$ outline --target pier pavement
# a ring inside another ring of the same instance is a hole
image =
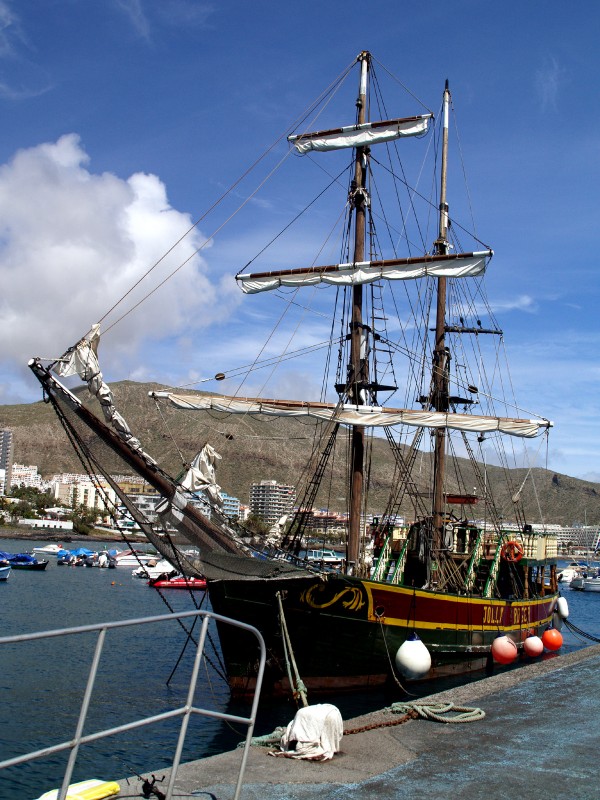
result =
[[[559,655],[422,699],[417,702],[451,702],[456,705],[483,708],[485,719],[465,724],[446,724],[420,719],[389,727],[380,727],[343,737],[340,751],[331,761],[313,762],[270,757],[268,748],[251,746],[240,800],[348,800],[371,800],[376,797],[382,800],[446,800],[459,797],[463,800],[563,800],[595,800],[600,797],[600,771],[597,766],[600,749],[600,644],[564,656]],[[232,800],[243,752],[239,749],[179,766],[174,796],[178,798],[205,798],[209,800]],[[345,730],[386,722],[398,716],[385,709],[344,722]],[[122,779],[120,797],[143,797],[139,778]],[[156,787],[165,789],[168,778]]]

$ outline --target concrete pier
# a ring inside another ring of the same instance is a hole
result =
[[[563,656],[559,655],[426,698],[419,698],[419,702],[451,702],[458,706],[482,707],[486,719],[466,724],[444,724],[420,719],[389,727],[381,727],[342,737],[341,750],[330,762],[312,762],[270,757],[268,748],[255,746],[250,749],[241,796],[242,800],[341,800],[404,799],[446,800],[459,797],[463,800],[539,800],[540,796],[552,800],[592,800],[600,797],[600,644]],[[210,800],[232,800],[242,757],[240,749],[179,766],[175,792],[177,798],[206,798]],[[386,709],[344,722],[345,730],[389,722],[398,716]],[[141,783],[137,777],[121,781],[121,797],[141,797]],[[157,786],[164,791],[168,778]]]

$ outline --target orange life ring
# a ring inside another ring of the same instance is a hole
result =
[[[501,547],[501,555],[504,560],[513,563],[520,561],[524,554],[524,549],[522,544],[516,541],[508,541]]]

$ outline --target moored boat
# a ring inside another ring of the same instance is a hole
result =
[[[152,580],[160,578],[164,576],[172,576],[179,573],[170,562],[164,559],[153,559],[144,564],[139,566],[132,572],[132,576],[138,578],[148,580]]]
[[[138,567],[144,565],[153,560],[156,560],[156,555],[149,554],[144,551],[134,550],[127,550],[123,551],[117,551],[112,554],[116,567]]]
[[[64,550],[63,544],[55,544],[51,543],[44,546],[34,546],[31,552],[41,554],[47,556],[57,556],[59,552]]]
[[[8,561],[12,568],[19,570],[44,571],[49,563],[48,559],[39,560],[35,557],[27,553],[20,553],[16,554],[2,553],[0,556]]]
[[[148,586],[159,589],[183,589],[206,590],[206,581],[201,578],[191,577],[178,574],[171,577],[165,576],[148,580]]]
[[[395,654],[416,635],[429,655],[428,666],[412,679],[480,668],[491,656],[493,643],[501,633],[513,642],[515,655],[529,636],[542,634],[551,624],[558,597],[556,534],[534,530],[527,518],[521,481],[515,486],[502,445],[506,436],[523,441],[548,434],[553,423],[543,417],[532,418],[507,398],[498,399],[506,383],[500,369],[503,333],[486,298],[482,279],[494,252],[449,215],[447,176],[451,99],[446,85],[434,147],[440,172],[425,206],[423,225],[413,220],[420,191],[406,184],[404,164],[395,161],[405,138],[425,138],[434,120],[431,112],[396,119],[368,120],[376,98],[370,91],[373,60],[367,51],[358,55],[358,95],[354,122],[309,133],[303,129],[287,138],[296,154],[351,154],[340,202],[340,253],[335,262],[324,266],[250,266],[265,254],[262,249],[235,278],[248,296],[267,292],[291,314],[298,309],[322,319],[321,288],[334,294],[329,310],[336,318],[323,360],[329,389],[317,400],[244,397],[240,386],[234,394],[153,392],[152,398],[172,410],[202,414],[221,441],[235,438],[226,427],[232,417],[297,420],[311,435],[310,461],[303,473],[297,510],[281,529],[264,537],[225,516],[214,469],[220,455],[208,442],[181,481],[173,479],[147,454],[116,410],[98,363],[98,325],[48,368],[35,358],[29,363],[82,456],[94,462],[153,546],[181,573],[205,578],[213,611],[257,627],[266,639],[270,669],[265,689],[277,693],[291,690],[285,666],[292,646],[302,679],[311,692],[364,688],[397,679]],[[343,566],[339,571],[300,556],[310,512],[341,459],[347,457],[343,500],[348,521]],[[189,557],[121,492],[95,449],[96,440],[109,447],[124,466],[136,471],[165,498],[155,511],[165,532],[173,527],[200,552]],[[231,688],[242,693],[253,690],[256,673],[256,642],[219,627],[221,646]],[[510,527],[488,476],[485,443],[492,445],[508,484],[503,495],[516,522]],[[99,401],[104,421],[89,411],[49,370],[63,377],[78,373]],[[389,211],[374,212],[374,202],[383,197],[393,206],[406,189],[410,201],[384,233],[376,229],[390,221]],[[372,522],[372,493],[379,482],[390,491]],[[373,176],[379,166],[397,185],[386,196]],[[388,461],[379,478],[370,456],[386,447]],[[422,235],[434,207],[438,213],[430,239]],[[78,432],[82,422],[94,435],[89,442]],[[198,503],[198,491],[210,506],[210,515]],[[399,243],[409,245],[406,256],[397,253]],[[392,294],[389,313],[384,304],[387,293]],[[458,237],[471,237],[465,250]],[[489,373],[482,366],[488,358],[493,367]]]
[[[580,567],[578,573],[574,575],[569,584],[571,589],[579,591],[600,592],[600,569],[592,567]]]

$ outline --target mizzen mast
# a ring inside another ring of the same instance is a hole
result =
[[[351,430],[349,533],[347,557],[350,567],[358,565],[361,533],[361,520],[364,478],[364,459],[365,427],[355,424]],[[357,405],[363,405],[366,401],[366,388],[368,381],[368,368],[365,348],[366,344],[363,320],[363,287],[359,284],[352,287],[352,311],[350,337],[350,357],[348,381],[351,400]],[[367,194],[366,185],[368,150],[366,146],[356,147],[355,172],[350,198],[355,214],[354,263],[361,263],[365,257],[366,207]],[[357,100],[357,125],[363,125],[366,119],[367,84],[370,56],[368,52],[364,51],[357,57],[361,64],[359,92]]]
[[[445,342],[446,306],[446,298],[447,280],[445,276],[437,277],[437,300],[435,334],[435,345],[433,355],[432,388],[431,402],[436,412],[449,412],[449,380],[450,354]],[[446,428],[439,428],[435,432],[434,467],[433,472],[433,549],[435,553],[441,549],[443,542],[444,512],[444,491],[446,448]],[[447,80],[443,98],[443,128],[438,238],[435,243],[436,254],[447,255],[449,248],[448,237],[447,170],[450,93]]]

